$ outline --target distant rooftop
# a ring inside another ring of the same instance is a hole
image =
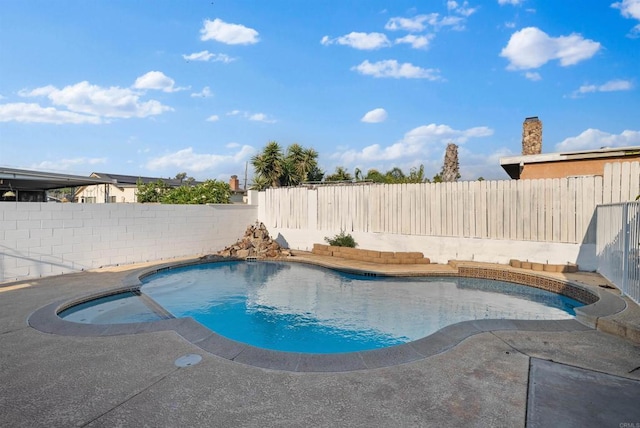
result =
[[[90,177],[48,172],[1,167],[0,168],[0,189],[10,189],[26,191],[41,191],[71,187],[100,184],[108,184],[114,181],[108,177]]]
[[[114,174],[95,172],[90,175],[93,177],[98,177],[112,180],[114,185],[131,185],[136,186],[140,182],[144,184],[153,183],[161,180],[170,187],[178,187],[182,185],[186,185],[188,181],[183,181],[176,179],[157,177],[148,177],[129,175]]]

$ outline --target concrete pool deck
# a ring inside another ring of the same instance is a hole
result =
[[[576,322],[570,331],[559,331],[540,326],[539,330],[489,329],[470,335],[446,351],[403,364],[355,371],[306,373],[259,368],[211,354],[171,330],[103,337],[46,334],[29,326],[28,319],[35,311],[56,301],[71,300],[85,294],[115,288],[134,271],[156,263],[108,268],[87,272],[0,285],[0,426],[307,426],[622,426],[640,423],[640,343],[590,328]],[[603,317],[614,332],[630,337],[640,321],[640,308],[630,303],[624,311]],[[597,287],[607,282],[598,275],[578,273],[568,279]],[[182,356],[197,354],[203,359],[196,365],[178,367],[173,363]],[[400,269],[417,275],[416,267],[383,265],[377,269]],[[420,269],[454,269],[447,265],[422,265]],[[314,259],[338,267],[340,260]],[[358,267],[358,262],[348,261],[346,267]],[[298,260],[314,257],[303,253]],[[374,269],[362,264],[362,270]]]

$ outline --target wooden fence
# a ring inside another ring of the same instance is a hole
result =
[[[473,181],[446,183],[394,184],[356,184],[270,189],[265,192],[264,223],[271,228],[308,229],[335,231],[384,233],[397,234],[573,243],[595,243],[596,233],[595,209],[598,204],[631,201],[640,191],[640,162],[606,164],[604,176],[585,176],[556,179],[486,181]]]

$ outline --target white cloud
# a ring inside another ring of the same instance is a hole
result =
[[[466,17],[470,16],[477,11],[478,8],[473,8],[469,7],[468,1],[463,1],[461,5],[458,1],[451,0],[447,1],[447,2],[447,8],[448,10]]]
[[[619,79],[615,79],[607,82],[601,85],[584,85],[580,86],[578,90],[574,91],[570,96],[574,98],[578,97],[583,94],[597,92],[604,92],[623,91],[630,90],[634,87],[631,81]]]
[[[427,35],[423,35],[417,36],[413,34],[409,34],[403,37],[395,39],[396,44],[402,43],[406,43],[411,45],[415,49],[419,49],[428,47],[430,41],[435,36],[431,34]]]
[[[240,116],[247,119],[251,121],[255,121],[267,123],[275,123],[278,122],[274,119],[270,118],[267,114],[263,113],[253,113],[246,111],[237,110],[233,110],[226,113],[227,116]]]
[[[441,18],[437,12],[424,15],[417,15],[411,18],[396,17],[390,18],[388,22],[385,25],[385,29],[392,31],[401,30],[411,32],[421,32],[425,30],[428,25],[437,30],[446,27],[450,27],[455,30],[460,30],[464,29],[465,18],[458,16],[446,16]]]
[[[267,123],[276,123],[276,120],[272,119],[269,118],[266,114],[262,113],[256,113],[248,115],[248,119],[252,121],[257,121]]]
[[[533,81],[538,81],[542,79],[541,75],[537,72],[525,72],[525,77],[530,80]]]
[[[505,29],[506,28],[512,29],[516,27],[516,26],[515,22],[505,22],[504,27],[505,25]]]
[[[81,158],[63,159],[52,161],[43,161],[39,163],[30,165],[30,168],[38,170],[61,171],[77,170],[78,167],[83,167],[87,165],[93,165],[106,164],[108,158],[91,158],[79,157]]]
[[[612,3],[611,7],[619,9],[623,17],[633,19],[640,21],[640,0],[622,0],[624,1]],[[635,38],[640,36],[640,22],[629,32],[628,37]]]
[[[12,121],[24,123],[39,123],[62,124],[100,124],[104,121],[97,116],[81,114],[73,112],[59,110],[53,107],[43,107],[35,103],[11,103],[9,104],[0,105],[0,122],[8,122]]]
[[[351,68],[351,70],[356,71],[364,75],[369,75],[378,78],[386,77],[395,78],[421,78],[434,81],[438,80],[442,80],[438,69],[425,69],[414,65],[410,63],[399,64],[396,60],[385,60],[373,63],[366,60],[360,64]]]
[[[498,3],[501,5],[510,4],[515,6],[518,5],[522,4],[524,1],[525,0],[498,0]]]
[[[345,164],[352,164],[362,162],[395,161],[401,159],[426,159],[435,147],[443,148],[449,142],[454,142],[461,145],[472,138],[479,138],[493,135],[493,130],[487,127],[477,127],[464,130],[456,130],[446,125],[429,124],[415,128],[406,133],[403,139],[391,145],[384,147],[378,144],[371,145],[359,150],[352,149],[337,153],[333,156]]]
[[[256,30],[244,26],[240,24],[227,23],[217,18],[212,21],[208,19],[204,21],[204,25],[200,32],[202,41],[213,40],[223,43],[233,45],[239,44],[243,45],[259,43],[259,34]]]
[[[379,123],[383,122],[387,119],[388,115],[384,108],[377,108],[370,111],[365,114],[361,119],[362,122],[369,123]]]
[[[35,89],[31,91],[20,91],[19,95],[25,97],[31,97],[46,96],[55,106],[63,106],[72,112],[111,118],[121,118],[144,117],[162,114],[167,111],[173,111],[171,107],[166,106],[155,100],[141,101],[141,94],[127,88],[114,87],[104,88],[84,81],[79,83],[59,89],[51,85]]]
[[[373,32],[374,33],[352,32],[349,34],[332,39],[325,35],[321,40],[321,44],[325,45],[336,44],[344,45],[352,47],[356,49],[365,50],[373,50],[392,45],[385,34]]]
[[[559,60],[562,66],[569,66],[590,58],[601,48],[600,43],[588,39],[584,39],[581,35],[573,33],[568,36],[551,37],[536,27],[528,27],[513,33],[506,47],[502,49],[500,56],[507,58],[510,63],[506,69],[510,70],[529,69],[537,68],[552,60]]]
[[[219,121],[219,116],[217,115],[211,115],[205,120],[211,122],[215,122]]]
[[[426,27],[425,23],[429,18],[434,16],[437,18],[438,14],[432,14],[428,15],[418,15],[412,18],[394,17],[389,19],[384,28],[392,31],[401,30],[412,32],[420,32],[424,31]]]
[[[555,150],[559,152],[566,151],[573,151],[593,149],[597,149],[603,147],[616,147],[635,146],[640,145],[640,131],[626,130],[618,134],[613,134],[590,128],[575,137],[570,137],[555,145]]]
[[[174,169],[187,170],[197,172],[207,171],[224,166],[228,164],[240,164],[257,151],[254,148],[245,144],[234,154],[227,155],[209,154],[203,154],[195,153],[191,147],[184,149],[158,157],[149,160],[146,166],[149,170],[159,170]]]
[[[151,71],[137,78],[133,86],[135,89],[142,89],[161,90],[164,92],[176,92],[187,88],[175,88],[175,81],[160,71]]]
[[[210,61],[217,62],[229,63],[235,61],[236,59],[229,56],[225,54],[220,54],[212,53],[207,50],[202,51],[194,53],[187,55],[182,55],[185,60],[190,61],[201,61],[206,62]]]
[[[191,97],[196,97],[207,98],[213,96],[213,94],[208,86],[205,86],[202,90],[201,92],[193,93],[192,92]]]
[[[215,54],[211,53],[207,50],[205,50],[200,52],[194,53],[188,55],[184,54],[182,55],[185,60],[192,61],[209,61]]]

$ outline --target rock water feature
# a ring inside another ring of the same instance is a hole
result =
[[[274,258],[291,256],[290,250],[282,248],[279,244],[270,237],[267,229],[263,223],[256,222],[256,225],[251,225],[247,228],[243,237],[234,244],[218,252],[217,255],[224,257],[228,257],[244,259],[248,257],[254,257],[259,259],[268,258]]]

